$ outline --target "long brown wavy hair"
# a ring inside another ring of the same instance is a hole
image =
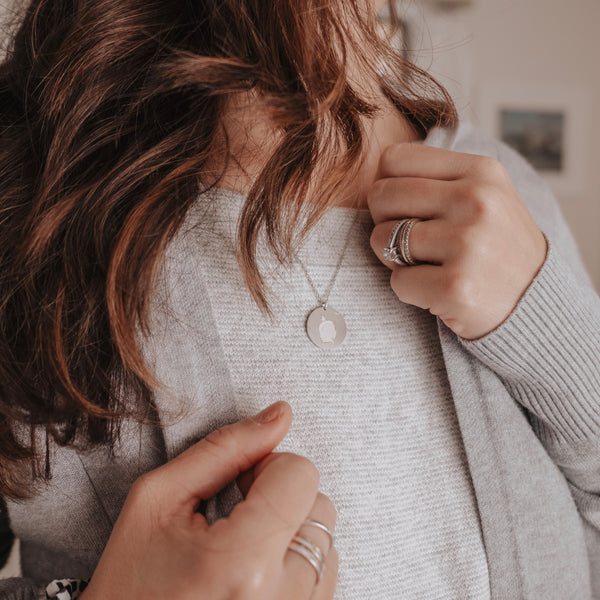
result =
[[[247,285],[259,305],[268,310],[266,290],[254,256],[261,231],[280,260],[288,260],[308,183],[318,167],[332,176],[321,183],[333,190],[348,172],[356,172],[364,156],[364,123],[378,111],[348,79],[348,56],[352,53],[417,131],[424,135],[432,126],[455,124],[456,114],[450,97],[431,77],[402,58],[378,32],[375,19],[360,0],[33,0],[26,6],[10,38],[6,57],[0,66],[0,494],[16,500],[34,495],[37,481],[50,479],[49,440],[86,449],[103,443],[113,449],[123,418],[153,419],[153,390],[160,385],[144,360],[135,342],[136,328],[149,336],[148,303],[161,257],[197,196],[208,185],[219,184],[219,174],[207,177],[206,168],[219,156],[222,174],[228,166],[229,148],[215,143],[224,139],[223,120],[228,101],[235,94],[253,92],[268,101],[279,135],[278,144],[252,187],[242,212],[238,235],[238,260]],[[313,225],[326,208],[326,202],[314,205],[306,226]]]

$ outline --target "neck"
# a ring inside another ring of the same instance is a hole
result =
[[[224,125],[230,147],[230,151],[234,159],[229,161],[228,166],[218,186],[222,188],[246,194],[250,191],[253,181],[257,178],[279,140],[273,130],[266,108],[257,97],[243,99],[239,98],[232,102],[225,116]],[[378,165],[382,152],[391,144],[421,140],[408,121],[395,108],[381,92],[375,103],[382,108],[376,117],[365,122],[365,158],[357,176],[347,182],[336,198],[332,198],[331,205],[358,208],[367,208],[366,197],[367,191],[378,177]],[[306,201],[311,203],[311,197],[315,197],[312,191]],[[319,194],[316,188],[314,194]]]

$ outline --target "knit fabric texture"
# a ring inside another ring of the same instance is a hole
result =
[[[344,343],[337,349],[319,349],[306,336],[305,319],[319,303],[297,259],[290,269],[283,266],[265,252],[261,253],[261,266],[271,291],[273,318],[263,316],[241,279],[234,251],[237,217],[245,198],[237,193],[214,190],[200,198],[189,221],[198,224],[188,236],[191,252],[199,254],[210,300],[234,387],[234,398],[240,414],[253,414],[274,400],[287,400],[294,410],[294,424],[279,449],[309,456],[321,473],[321,489],[337,506],[336,547],[341,558],[335,600],[360,600],[370,598],[489,599],[488,572],[475,499],[440,348],[436,320],[428,312],[399,302],[389,285],[390,270],[378,261],[368,243],[373,224],[368,211],[345,208],[330,208],[297,252],[320,296],[329,288],[348,235],[349,242],[328,303],[344,315],[348,330]]]
[[[348,336],[342,347],[325,354],[305,339],[304,320],[317,301],[297,264],[289,271],[266,263],[268,279],[274,289],[274,323],[264,321],[242,295],[231,295],[228,290],[242,288],[226,242],[231,230],[215,241],[219,226],[230,228],[233,219],[222,210],[209,219],[205,203],[196,202],[189,219],[167,250],[152,299],[151,335],[141,343],[150,366],[169,389],[156,394],[157,426],[126,422],[114,454],[101,447],[85,452],[52,444],[53,479],[28,501],[7,501],[0,537],[10,528],[20,540],[22,577],[0,580],[1,600],[40,600],[49,582],[64,578],[90,580],[133,483],[140,475],[162,465],[217,428],[238,420],[284,395],[294,405],[295,421],[281,448],[308,455],[321,469],[321,489],[332,497],[340,514],[337,543],[343,567],[338,594],[351,600],[387,600],[432,598],[432,585],[444,590],[436,598],[455,600],[477,596],[494,600],[598,600],[600,594],[600,299],[589,282],[572,237],[549,188],[520,156],[463,121],[458,127],[432,129],[425,143],[450,150],[491,156],[503,162],[518,193],[549,240],[549,252],[544,265],[506,322],[481,340],[465,341],[423,312],[399,303],[391,290],[378,296],[386,268],[369,255],[366,215],[359,220],[329,302],[347,318]],[[324,291],[335,269],[340,241],[352,219],[338,211],[329,230],[325,221],[299,253],[318,289]],[[226,515],[242,497],[235,485],[229,485],[206,504],[209,522]],[[450,562],[467,577],[467,591],[459,587],[459,575],[448,572]],[[423,544],[412,557],[404,550],[416,536]],[[423,565],[430,567],[424,590],[409,580],[424,580]],[[267,348],[257,338],[278,341]],[[407,514],[397,510],[405,501]],[[353,352],[359,345],[370,352]]]

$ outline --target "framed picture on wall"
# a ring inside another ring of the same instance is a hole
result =
[[[585,90],[576,87],[510,82],[494,82],[482,86],[475,112],[483,129],[500,139],[523,155],[548,182],[556,193],[564,195],[585,193],[587,187],[587,170],[589,135],[587,126],[589,113],[589,97]]]

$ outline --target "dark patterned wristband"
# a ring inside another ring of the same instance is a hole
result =
[[[63,579],[61,580],[55,580],[46,586],[46,600],[73,600],[77,599],[89,583],[85,580],[73,579]]]

